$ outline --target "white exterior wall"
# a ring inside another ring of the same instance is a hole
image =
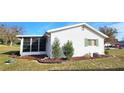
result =
[[[47,53],[43,51],[39,51],[41,52],[23,52],[19,55],[23,56],[34,55],[42,55],[43,53],[43,55]]]
[[[46,46],[46,53],[49,58],[51,55],[51,37],[49,36],[47,37]]]
[[[104,38],[101,36],[100,36],[92,31],[87,30],[89,29],[84,29],[83,31],[82,27],[74,27],[76,28],[72,28],[61,31],[56,32],[52,33],[51,34],[51,47],[54,41],[54,38],[58,37],[56,38],[58,38],[60,42],[60,46],[64,46],[62,45],[68,41],[68,40],[72,41],[74,49],[74,53],[73,57],[80,56],[82,56],[88,53],[94,53],[98,52],[100,54],[104,54]],[[85,47],[85,41],[86,37],[88,39],[98,39],[98,46],[91,46]],[[50,53],[52,51],[51,49]],[[49,48],[51,48],[50,46]],[[52,56],[51,54],[50,56]]]
[[[22,57],[23,50],[23,46],[24,38],[21,38],[20,49],[20,54]]]

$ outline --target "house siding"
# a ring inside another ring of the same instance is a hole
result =
[[[46,53],[48,57],[51,57],[51,37],[49,36],[47,37],[46,46]]]
[[[101,36],[100,36],[94,32],[89,29],[85,28],[86,27],[82,28],[81,26],[77,27],[67,29],[53,33],[51,33],[51,47],[54,41],[54,37],[55,38],[57,37],[60,41],[60,45],[61,47],[69,40],[73,42],[74,52],[73,58],[74,57],[79,56],[83,56],[88,53],[96,53],[96,52],[100,54],[104,54],[104,38]],[[98,44],[99,42],[98,46],[87,46],[86,48],[85,43],[85,39],[98,39]],[[62,57],[65,55],[61,54]],[[50,49],[51,51],[53,50],[51,49]],[[52,54],[49,55],[52,56]]]

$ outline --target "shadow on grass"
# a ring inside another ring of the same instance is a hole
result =
[[[49,70],[52,71],[124,71],[124,68],[110,68],[108,69],[78,69],[66,70],[67,69],[63,70]]]
[[[20,56],[19,51],[7,51],[9,52],[0,53],[2,54],[11,55],[15,55],[19,56],[19,54]]]

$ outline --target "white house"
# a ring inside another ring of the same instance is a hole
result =
[[[21,40],[20,49],[20,54],[21,56],[30,55],[47,55],[48,57],[52,57],[52,45],[53,43],[55,38],[58,38],[60,42],[60,46],[63,46],[68,40],[71,41],[72,41],[74,49],[74,53],[73,57],[82,56],[86,54],[91,54],[95,53],[104,54],[104,39],[108,37],[109,36],[107,36],[89,25],[85,23],[79,23],[81,24],[77,24],[63,27],[55,29],[49,30],[43,35],[18,35],[17,37]],[[64,56],[63,53],[61,54],[62,58]]]

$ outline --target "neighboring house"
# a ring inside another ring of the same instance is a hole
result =
[[[115,49],[115,47],[116,49],[115,44],[106,43],[104,45],[106,50],[107,49]]]
[[[124,41],[118,41],[118,42],[114,44],[106,43],[105,44],[105,48],[108,49],[109,49],[122,48],[124,48]]]
[[[119,44],[121,48],[124,48],[124,41],[119,41]]]
[[[74,53],[73,57],[82,56],[84,56],[86,54],[91,54],[91,57],[93,53],[105,54],[104,53],[104,39],[109,37],[107,36],[99,31],[98,31],[89,25],[85,23],[79,23],[81,24],[77,24],[63,27],[55,29],[49,30],[43,35],[19,35],[16,37],[20,38],[21,42],[20,49],[20,54],[21,56],[30,55],[47,55],[48,57],[52,57],[52,45],[54,41],[55,38],[58,38],[60,42],[60,46],[62,47],[68,40],[72,41],[74,49]],[[64,56],[62,52],[61,55],[62,58]]]

